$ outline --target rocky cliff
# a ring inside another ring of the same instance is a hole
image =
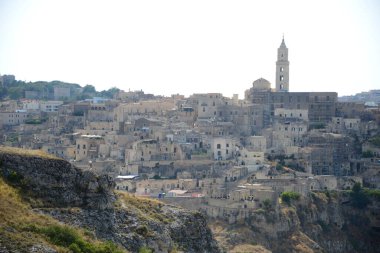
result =
[[[83,171],[73,166],[66,161],[31,151],[25,151],[17,149],[0,148],[0,161],[1,175],[7,183],[20,190],[22,197],[28,201],[28,206],[32,207],[34,214],[51,217],[65,224],[79,228],[85,228],[85,232],[96,238],[103,240],[109,240],[133,252],[143,251],[148,252],[220,252],[217,244],[207,226],[204,216],[198,212],[189,211],[150,200],[137,198],[121,193],[113,193],[114,183],[108,176],[99,176],[90,171]],[[24,231],[25,226],[21,225],[13,226],[10,220],[6,225],[16,230]],[[30,223],[25,231],[30,232],[29,226],[33,227],[32,231],[46,231],[40,228],[36,229]],[[5,252],[6,244],[0,241],[0,253],[3,246]],[[53,249],[38,251],[39,252],[57,252]],[[19,252],[30,252],[30,247],[25,250]]]
[[[374,198],[368,206],[362,209],[352,206],[349,195],[345,192],[315,192],[289,204],[280,203],[275,207],[267,207],[256,211],[254,215],[237,224],[232,225],[215,221],[211,225],[216,237],[225,249],[231,249],[238,245],[262,245],[261,250],[251,252],[267,252],[265,250],[282,253],[291,252],[329,252],[333,253],[360,252],[380,252],[380,228],[379,224],[380,216],[379,200]]]

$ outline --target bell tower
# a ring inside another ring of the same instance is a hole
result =
[[[278,50],[276,65],[276,91],[279,92],[288,92],[289,90],[289,68],[288,53],[288,49],[285,44],[284,38],[283,36],[282,42]]]

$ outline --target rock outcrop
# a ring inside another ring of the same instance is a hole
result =
[[[207,226],[205,218],[201,213],[182,209],[177,207],[166,205],[157,201],[136,198],[122,193],[113,193],[114,185],[113,179],[105,175],[99,176],[90,171],[82,171],[64,160],[36,155],[26,155],[21,153],[5,151],[0,148],[0,165],[2,177],[10,184],[21,189],[25,197],[29,199],[34,207],[34,211],[41,214],[50,216],[62,222],[73,226],[85,228],[97,238],[112,241],[133,252],[138,252],[143,246],[157,252],[171,252],[175,251],[192,252],[220,252],[217,243],[214,239],[210,230]]]
[[[348,201],[349,199],[346,192],[335,192],[331,194],[327,192],[315,192],[306,197],[302,197],[299,201],[294,201],[289,205],[283,203],[274,208],[260,209],[252,216],[239,224],[230,225],[226,223],[212,222],[212,227],[216,238],[223,244],[224,248],[231,248],[236,245],[240,245],[250,243],[261,245],[275,253],[300,252],[330,253],[363,252],[373,253],[379,252],[380,246],[380,235],[379,224],[380,214],[379,202],[375,197],[372,201],[366,208],[360,209],[353,207]]]

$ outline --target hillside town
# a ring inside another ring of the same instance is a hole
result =
[[[232,223],[249,216],[268,202],[274,205],[282,192],[293,191],[305,196],[312,191],[351,189],[356,182],[370,188],[380,188],[380,123],[379,90],[362,93],[373,100],[347,99],[339,100],[337,92],[292,92],[290,88],[288,51],[284,38],[277,50],[277,60],[275,68],[276,82],[274,86],[264,78],[256,79],[244,93],[244,99],[238,96],[226,97],[219,93],[196,93],[188,97],[178,94],[169,97],[157,96],[140,91],[127,91],[119,90],[111,97],[94,97],[83,99],[72,99],[74,95],[78,98],[84,88],[55,85],[52,91],[25,90],[22,99],[3,98],[0,103],[0,145],[40,150],[64,159],[84,170],[91,170],[100,174],[107,173],[116,179],[116,190],[129,192],[138,196],[157,198],[189,208],[204,211],[208,216],[225,219]],[[16,80],[14,75],[4,75],[0,77],[1,88],[11,87]]]

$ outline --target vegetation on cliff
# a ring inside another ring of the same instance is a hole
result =
[[[291,202],[291,200],[299,200],[301,195],[299,193],[291,191],[287,191],[280,194],[282,195],[280,196],[282,201],[288,204],[292,203]]]
[[[62,159],[55,156],[47,153],[41,150],[36,150],[24,149],[16,148],[12,147],[0,146],[0,153],[5,154],[15,155],[24,156],[41,158],[46,159],[62,160]],[[1,163],[0,165],[1,167]]]
[[[35,252],[113,253],[124,252],[113,243],[115,243],[128,250],[135,252],[173,253],[178,251],[215,253],[220,252],[203,215],[198,212],[190,211],[167,205],[157,201],[139,198],[120,192],[114,192],[114,181],[106,175],[97,175],[90,171],[83,171],[66,161],[37,152],[14,149],[0,148],[0,176],[1,180],[0,235],[0,252]]]
[[[94,253],[119,253],[126,252],[111,242],[103,242],[96,239],[92,234],[85,230],[64,225],[49,216],[34,212],[28,203],[23,200],[22,196],[18,190],[10,186],[0,177],[0,246],[5,248],[10,252],[31,252],[38,249],[41,252],[55,252]]]

